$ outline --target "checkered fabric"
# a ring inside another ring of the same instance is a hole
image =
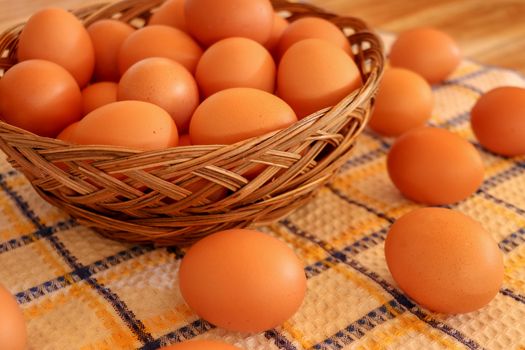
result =
[[[151,349],[185,340],[198,338],[219,339],[246,349],[449,349],[525,349],[525,159],[509,159],[487,152],[475,140],[469,126],[469,111],[480,94],[499,85],[525,86],[525,78],[512,71],[482,65],[466,60],[449,80],[434,88],[436,107],[430,124],[452,130],[472,142],[481,152],[486,168],[485,181],[480,189],[467,200],[451,207],[479,220],[498,242],[505,257],[505,277],[501,290],[489,305],[478,311],[462,315],[450,316],[433,313],[420,307],[400,290],[388,272],[383,253],[383,244],[387,230],[396,218],[419,206],[402,197],[389,181],[386,171],[385,156],[393,140],[381,138],[367,130],[360,138],[352,158],[344,167],[341,175],[331,184],[323,188],[315,199],[280,222],[260,229],[286,242],[304,262],[308,283],[307,295],[301,309],[280,327],[258,334],[238,334],[219,329],[200,319],[185,305],[178,287],[177,269],[185,251],[177,248],[157,249],[151,246],[136,246],[108,240],[81,226],[62,212],[40,199],[25,178],[2,159],[0,165],[0,282],[15,295],[23,310],[27,323],[30,350]]]

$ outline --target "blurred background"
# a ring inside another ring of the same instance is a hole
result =
[[[498,65],[519,70],[525,74],[525,0],[397,0],[307,0],[307,2],[339,14],[360,17],[376,29],[395,33],[415,26],[433,26],[447,32],[457,40],[465,56],[486,64]],[[36,10],[48,6],[57,6],[69,9],[105,1],[103,0],[0,0],[0,29],[3,29],[27,17]]]

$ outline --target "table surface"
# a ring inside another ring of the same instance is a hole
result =
[[[409,1],[397,0],[307,0],[312,3],[339,14],[357,16],[364,19],[372,26],[379,29],[396,32],[417,26],[434,26],[447,32],[457,39],[466,56],[486,64],[498,65],[519,70],[525,72],[525,4],[525,0],[413,0]],[[87,4],[100,2],[105,0],[0,0],[0,29],[16,21],[27,17],[37,9],[53,5],[68,8],[73,8]]]

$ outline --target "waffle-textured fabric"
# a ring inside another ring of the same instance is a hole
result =
[[[505,276],[502,288],[493,301],[483,309],[468,314],[452,316],[436,314],[420,307],[400,290],[389,273],[384,260],[384,241],[389,226],[400,216],[419,206],[402,197],[389,180],[386,171],[386,155],[392,142],[367,131],[360,137],[351,159],[334,182],[321,190],[315,199],[278,223],[260,229],[285,241],[304,262],[308,283],[307,295],[300,310],[280,327],[258,334],[237,334],[219,329],[200,319],[186,306],[179,291],[177,272],[184,251],[178,248],[156,249],[151,246],[136,246],[108,240],[82,226],[38,197],[26,179],[1,159],[0,165],[0,283],[15,295],[26,316],[30,350],[105,350],[152,349],[190,339],[219,339],[247,350],[362,349],[525,349],[525,159],[507,159],[487,152],[475,140],[469,126],[469,110],[482,93],[500,85],[525,86],[525,79],[516,72],[464,61],[451,78],[434,89],[436,105],[430,124],[451,130],[471,141],[481,153],[486,167],[485,181],[480,189],[468,199],[451,207],[480,221],[491,234],[504,254]]]

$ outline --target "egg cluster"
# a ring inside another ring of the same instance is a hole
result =
[[[226,3],[208,0],[169,0],[155,11],[146,25],[138,29],[116,19],[103,19],[90,24],[87,28],[72,14],[59,8],[50,8],[34,13],[20,33],[17,55],[19,62],[6,72],[0,82],[0,116],[6,122],[42,136],[53,137],[75,144],[119,146],[139,150],[154,150],[190,144],[229,144],[285,128],[312,113],[335,104],[362,84],[360,72],[354,62],[349,41],[336,25],[322,18],[305,17],[291,23],[274,11],[269,0],[230,0]]]

